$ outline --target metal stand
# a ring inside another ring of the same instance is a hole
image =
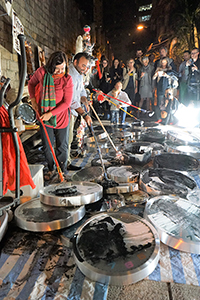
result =
[[[13,112],[13,108],[20,103],[23,93],[24,86],[25,82],[27,66],[26,65],[26,53],[24,44],[25,36],[21,34],[17,37],[20,41],[21,57],[21,65],[20,80],[18,93],[17,97],[15,101],[9,105],[8,110],[8,114],[10,123],[10,127],[6,128],[7,127],[0,127],[0,161],[1,165],[0,172],[0,202],[4,201],[4,205],[0,207],[0,214],[2,214],[2,211],[12,206],[19,204],[20,194],[20,154],[18,141],[17,136],[17,129],[15,126]],[[1,133],[4,133],[2,132],[12,133],[13,140],[15,149],[16,161],[16,180],[15,199],[12,201],[9,200],[6,204],[5,197],[3,197],[3,152],[1,140]],[[3,105],[3,101],[5,93],[7,87],[10,82],[10,81],[9,77],[0,91],[0,107]]]

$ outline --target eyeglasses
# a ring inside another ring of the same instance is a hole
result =
[[[198,54],[198,52],[191,52],[191,55]]]

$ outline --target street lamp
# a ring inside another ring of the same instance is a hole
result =
[[[139,30],[143,30],[144,28],[144,26],[140,24],[140,25],[137,26],[138,31]]]

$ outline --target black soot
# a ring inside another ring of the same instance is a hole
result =
[[[62,208],[56,207],[57,208],[46,211],[41,208],[27,208],[23,209],[23,214],[28,222],[40,222],[42,223],[47,222],[51,222],[55,220],[63,219],[67,219],[70,215],[70,213],[66,211]]]
[[[58,196],[63,196],[61,197],[69,196],[73,196],[78,194],[77,189],[77,187],[75,186],[71,186],[73,187],[60,188],[53,190],[55,191],[50,191],[50,193],[55,195]]]
[[[90,260],[92,263],[96,263],[100,261],[100,260],[104,260],[109,263],[115,259],[120,258],[124,258],[137,252],[147,248],[151,247],[151,243],[144,245],[137,245],[139,246],[132,245],[130,250],[127,249],[124,239],[125,232],[122,223],[114,223],[111,217],[107,217],[97,222],[92,224],[88,224],[83,228],[78,244],[78,248],[80,252],[82,257],[86,260]]]
[[[199,167],[199,163],[198,160],[190,156],[182,154],[177,154],[168,153],[164,154],[158,155],[154,158],[154,167],[159,168],[164,168],[176,170],[185,171],[191,171],[195,170]]]

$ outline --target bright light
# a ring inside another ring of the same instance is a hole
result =
[[[140,30],[144,29],[144,26],[143,25],[139,25],[138,24],[137,29]]]
[[[196,108],[192,105],[190,105],[187,107],[182,104],[180,104],[178,109],[176,113],[174,115],[178,120],[178,121],[177,125],[186,128],[194,128],[195,126],[199,125],[200,122],[199,121],[200,108]]]

